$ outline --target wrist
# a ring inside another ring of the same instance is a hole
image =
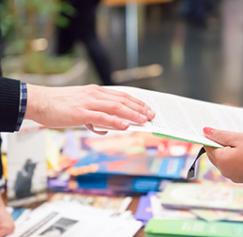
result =
[[[43,91],[41,86],[37,86],[28,84],[27,87],[27,106],[26,108],[25,119],[33,120],[34,121],[38,121],[41,115],[42,114],[43,114],[45,106],[45,102],[46,102],[43,95]]]

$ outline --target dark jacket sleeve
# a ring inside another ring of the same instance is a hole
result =
[[[19,113],[20,93],[20,82],[15,80],[8,79],[0,77],[0,132],[14,132],[16,128]]]
[[[16,130],[19,110],[20,96],[20,82],[18,81],[7,79],[2,77],[1,62],[1,60],[3,52],[3,43],[2,39],[1,30],[0,31],[0,132],[13,132]]]

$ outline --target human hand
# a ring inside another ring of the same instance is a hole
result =
[[[0,237],[4,237],[13,233],[14,229],[14,223],[12,219],[9,214],[6,210],[3,202],[1,196],[0,199]]]
[[[208,156],[211,161],[220,171],[222,175],[230,179],[234,182],[239,183],[243,182],[243,133],[230,132],[226,131],[218,130],[210,128],[204,128],[204,133],[207,138],[216,142],[220,144],[225,147],[219,148],[205,147]]]
[[[28,85],[28,97],[27,108],[25,118],[28,119],[33,120],[47,127],[56,128],[74,127],[75,126],[86,125],[89,129],[94,130],[94,127],[112,128],[119,130],[126,130],[129,126],[128,120],[138,124],[142,124],[154,118],[154,114],[149,107],[139,100],[125,93],[94,85],[71,87],[52,88]]]

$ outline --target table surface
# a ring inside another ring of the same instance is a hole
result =
[[[129,210],[131,210],[133,214],[134,214],[137,208],[138,203],[139,199],[139,197],[135,197],[134,199],[133,197],[133,200],[130,206],[129,205]],[[144,228],[143,228],[134,236],[137,237],[145,237]]]

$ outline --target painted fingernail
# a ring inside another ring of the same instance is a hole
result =
[[[214,129],[209,127],[204,127],[206,128],[203,128],[204,133],[207,135],[212,135],[214,133]]]

